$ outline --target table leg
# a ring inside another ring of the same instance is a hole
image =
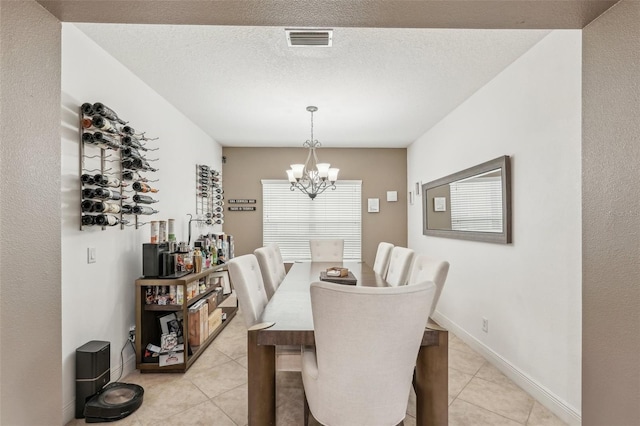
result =
[[[421,346],[416,364],[415,379],[416,403],[416,425],[421,426],[446,426],[448,422],[448,331],[438,331],[438,345],[428,346]]]
[[[275,346],[262,345],[258,345],[257,341],[257,337],[260,330],[248,330],[248,420],[249,426],[275,426],[276,422],[276,388],[275,365]]]

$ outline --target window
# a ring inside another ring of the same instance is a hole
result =
[[[452,229],[464,231],[469,230],[483,232],[502,232],[502,191],[500,175],[495,176],[496,172],[492,171],[485,175],[475,176],[470,179],[455,182],[450,184],[451,198],[451,211]]]
[[[277,243],[285,261],[302,260],[310,260],[309,239],[338,238],[344,239],[344,260],[361,260],[361,180],[337,181],[335,190],[328,189],[313,200],[298,190],[291,191],[289,182],[282,180],[263,180],[263,244]]]

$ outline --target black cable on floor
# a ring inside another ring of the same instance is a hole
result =
[[[136,351],[135,347],[130,339],[127,339],[121,350],[120,354],[121,364],[121,368],[120,373],[118,377],[114,382],[114,383],[119,381],[122,376],[123,371],[124,367],[123,354],[125,348],[126,348],[128,342],[130,344],[133,350],[135,356],[136,352]]]

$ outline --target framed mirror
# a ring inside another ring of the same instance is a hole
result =
[[[511,243],[511,203],[510,156],[503,156],[422,185],[423,205],[423,235],[434,236],[506,244]]]

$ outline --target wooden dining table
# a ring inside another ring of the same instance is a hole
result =
[[[265,308],[259,322],[248,330],[248,417],[250,426],[265,425],[276,425],[276,346],[282,345],[291,346],[315,345],[310,295],[310,284],[315,281],[319,281],[320,273],[331,267],[346,267],[357,279],[357,285],[383,287],[388,286],[385,280],[364,262],[295,262],[283,281]],[[416,364],[414,383],[416,394],[416,424],[422,426],[445,426],[448,422],[448,332],[430,319],[424,332]],[[394,315],[389,312],[384,315]]]

